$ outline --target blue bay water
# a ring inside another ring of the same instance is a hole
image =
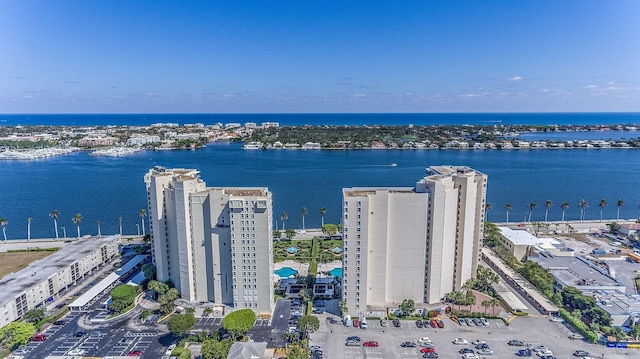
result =
[[[191,123],[217,124],[215,123],[278,122],[282,125],[364,125],[370,124],[391,125],[403,125],[468,124],[472,125],[515,124],[544,125],[554,124],[561,125],[636,124],[640,123],[640,113],[401,113],[397,114],[389,113],[373,113],[369,114],[30,114],[0,114],[0,125],[67,125],[84,126],[107,125],[134,125],[139,126],[169,122],[182,124]]]
[[[539,207],[533,211],[532,220],[544,220],[544,201],[551,200],[554,204],[549,211],[549,219],[557,221],[561,218],[560,204],[567,200],[571,206],[566,212],[566,219],[577,219],[579,215],[578,201],[585,199],[590,205],[586,214],[587,219],[599,219],[598,203],[602,197],[610,203],[604,210],[604,218],[616,218],[616,200],[623,199],[625,204],[620,213],[621,218],[638,218],[640,199],[640,150],[626,149],[504,150],[468,151],[450,150],[408,150],[242,151],[239,144],[218,143],[199,150],[145,151],[119,158],[91,157],[87,151],[35,161],[2,161],[0,177],[0,216],[9,220],[6,229],[8,239],[26,238],[28,217],[32,217],[32,237],[54,237],[53,222],[47,215],[54,209],[60,210],[59,227],[65,227],[68,236],[75,236],[76,228],[71,219],[76,212],[83,215],[81,234],[98,234],[96,221],[100,220],[103,234],[118,232],[118,217],[123,216],[124,233],[134,234],[140,221],[138,211],[147,206],[143,175],[154,166],[197,168],[209,186],[267,186],[273,192],[274,218],[279,220],[281,212],[288,212],[287,227],[301,227],[301,208],[306,207],[308,211],[305,221],[307,227],[320,227],[319,207],[327,207],[326,223],[338,223],[341,213],[341,188],[356,186],[412,186],[424,175],[426,166],[447,164],[469,166],[489,175],[488,200],[494,208],[487,213],[489,221],[505,221],[504,204],[511,203],[510,221],[521,221],[528,213],[528,204],[535,201]]]

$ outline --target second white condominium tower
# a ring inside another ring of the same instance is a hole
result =
[[[460,289],[467,280],[475,276],[482,236],[486,195],[487,176],[468,167],[446,166],[434,166],[427,169],[427,176],[417,182],[415,187],[355,188],[343,189],[343,298],[346,302],[349,313],[382,313],[390,308],[398,308],[404,299],[412,299],[416,304],[440,302],[446,293]]]
[[[155,166],[145,177],[147,190],[153,254],[159,281],[172,281],[183,299],[194,302],[211,302],[236,308],[251,308],[258,314],[269,314],[273,311],[274,299],[272,280],[273,267],[272,228],[272,196],[266,187],[254,188],[208,187],[199,175],[199,171],[192,169],[167,169]]]

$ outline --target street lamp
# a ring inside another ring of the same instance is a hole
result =
[[[139,224],[136,224],[137,228],[137,233],[139,237],[140,235],[140,228]]]
[[[61,227],[63,231],[64,238],[66,241],[66,228],[65,227]]]

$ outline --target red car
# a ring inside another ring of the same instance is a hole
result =
[[[436,328],[437,327],[437,323],[435,319],[431,319],[430,324],[432,328]]]
[[[128,352],[127,356],[138,356],[138,357],[142,355],[142,351],[139,350],[136,350]]]
[[[421,353],[435,353],[436,351],[436,349],[434,348],[428,348],[422,347],[421,349]]]
[[[36,334],[29,339],[32,341],[45,341],[46,339],[46,335],[42,334]]]
[[[379,345],[379,343],[375,341],[368,341],[363,344],[364,347],[378,347]]]
[[[353,326],[354,328],[358,328],[360,327],[360,323],[359,319],[353,319]]]

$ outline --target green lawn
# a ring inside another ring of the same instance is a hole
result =
[[[274,262],[280,262],[289,259],[304,263],[312,263],[312,252],[311,250],[312,240],[293,240],[291,241],[285,240],[274,241]],[[332,249],[336,247],[342,248],[342,240],[328,240],[324,241],[319,238],[315,238],[318,245],[316,259],[317,257],[318,262],[325,263],[341,259],[341,253],[336,254],[332,252]],[[298,247],[298,252],[291,254],[286,251],[290,247]]]

